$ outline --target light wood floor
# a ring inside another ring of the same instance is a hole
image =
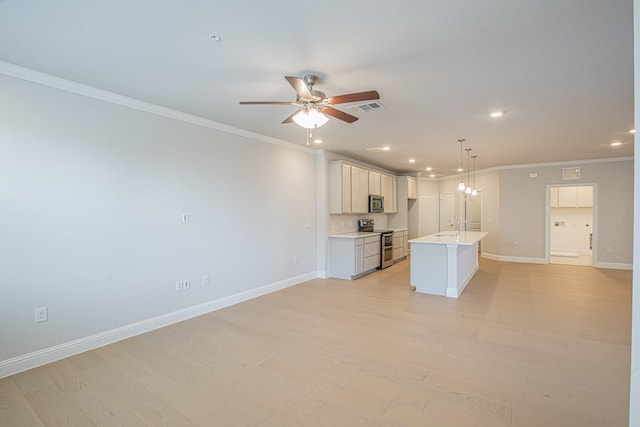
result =
[[[0,426],[8,426],[351,426],[563,426],[627,426],[631,311],[631,272],[562,265],[529,265],[481,260],[481,269],[458,300],[410,292],[407,261],[355,281],[315,280],[263,297],[0,380]]]

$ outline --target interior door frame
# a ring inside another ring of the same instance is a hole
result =
[[[545,198],[546,202],[545,215],[545,264],[550,264],[550,248],[551,216],[550,195],[552,187],[584,187],[588,186],[592,187],[593,194],[592,223],[592,246],[591,253],[592,255],[591,266],[597,265],[598,261],[598,220],[598,183],[593,183],[582,182],[576,183],[547,184],[545,188],[546,193]]]

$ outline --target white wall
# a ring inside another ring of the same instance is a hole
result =
[[[581,168],[581,179],[570,184],[594,184],[594,265],[600,267],[629,268],[632,262],[633,196],[633,160],[623,159],[616,161],[612,160],[593,162],[576,162],[561,164],[515,167],[500,170],[500,228],[499,255],[508,258],[537,261],[545,260],[546,212],[547,185],[568,184],[561,179],[561,169],[568,166]],[[538,178],[529,178],[529,172],[538,172]],[[607,246],[611,247],[611,253],[604,252]]]
[[[640,277],[635,273],[633,277],[632,308],[632,341],[630,387],[630,409],[629,426],[640,426]],[[635,128],[640,130],[640,0],[634,0],[634,99],[635,111],[634,116]],[[635,271],[640,265],[640,174],[636,173],[634,177],[634,192],[633,217],[634,221],[633,242],[633,266]],[[635,143],[634,150],[634,166],[636,171],[640,171],[640,150]]]
[[[0,375],[46,361],[35,356],[39,352],[56,353],[51,349],[116,329],[121,336],[141,329],[123,330],[153,318],[171,321],[224,304],[287,286],[316,276],[316,239],[315,152],[276,144],[196,125],[0,74],[0,118],[0,320]],[[34,324],[34,308],[48,306],[49,321]],[[175,292],[175,281],[189,278],[192,290]],[[211,285],[203,286],[202,275],[210,275]],[[190,214],[190,222],[182,224],[182,213]]]

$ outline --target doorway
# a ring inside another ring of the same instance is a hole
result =
[[[594,233],[594,185],[581,185],[579,186],[548,186],[549,200],[548,211],[548,232],[547,236],[548,262],[552,264],[580,265],[589,266],[593,265]]]

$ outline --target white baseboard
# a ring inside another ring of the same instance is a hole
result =
[[[616,263],[600,262],[596,262],[593,266],[597,268],[609,269],[628,270],[633,270],[633,264],[629,263]]]
[[[446,291],[446,297],[453,298],[458,298],[463,291],[471,280],[475,274],[479,269],[479,265],[476,265],[472,271],[470,273],[464,280],[461,285],[460,289],[452,288],[447,288]]]
[[[269,284],[264,286],[214,300],[151,318],[54,346],[16,357],[0,361],[0,378],[2,378],[49,363],[109,344],[201,315],[286,288],[317,278],[317,272],[312,272]]]
[[[518,257],[497,255],[484,252],[482,252],[480,257],[484,258],[499,261],[510,262],[523,263],[542,264],[546,264],[545,258],[523,257]]]

